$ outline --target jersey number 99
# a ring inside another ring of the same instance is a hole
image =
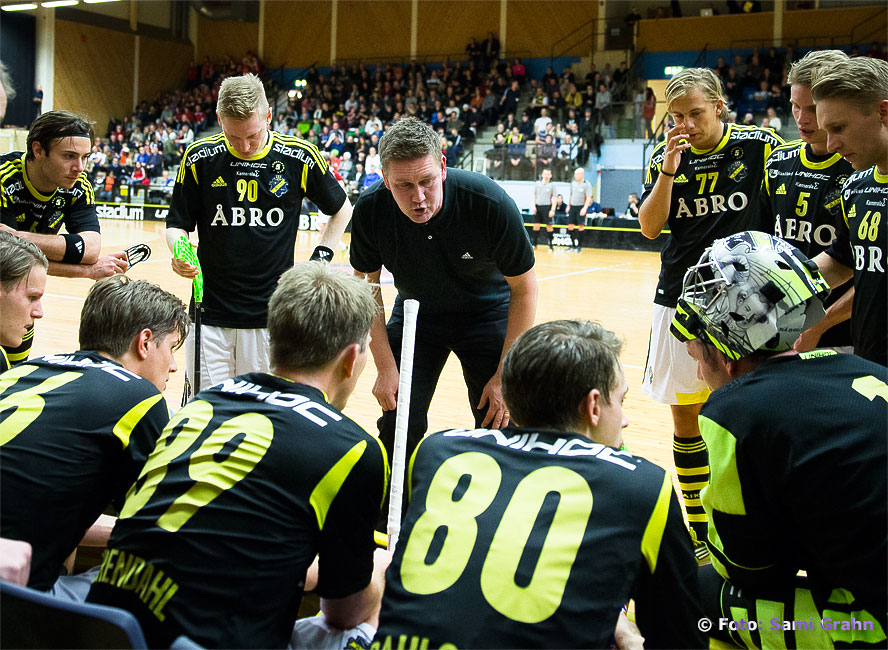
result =
[[[175,499],[157,521],[157,526],[170,532],[177,532],[200,509],[245,478],[265,455],[274,437],[273,423],[265,416],[257,413],[244,413],[224,421],[202,440],[200,444],[189,456],[187,471],[189,476],[194,482],[189,489]],[[213,406],[204,401],[196,401],[177,413],[170,421],[145,464],[138,480],[130,489],[120,515],[121,519],[131,517],[147,504],[166,475],[169,464],[186,453],[204,433],[213,416]]]

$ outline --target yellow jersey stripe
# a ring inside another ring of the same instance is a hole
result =
[[[128,445],[132,431],[150,409],[162,399],[162,395],[159,393],[141,401],[131,408],[114,426],[112,432],[121,442],[124,449],[128,448]]]

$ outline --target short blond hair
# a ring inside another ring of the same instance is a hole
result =
[[[379,309],[372,286],[367,281],[341,271],[326,263],[316,261],[298,265],[284,273],[269,302],[268,317],[268,329],[270,340],[270,358],[273,368],[293,370],[308,370],[320,368],[335,360],[341,351],[352,344],[359,344],[363,350],[374,319]]]
[[[667,85],[665,93],[668,111],[671,111],[671,106],[674,101],[689,94],[695,89],[700,89],[706,101],[716,104],[720,99],[724,103],[718,119],[726,120],[729,114],[727,97],[724,92],[720,79],[713,71],[707,68],[686,68],[675,75]]]
[[[842,99],[867,109],[883,100],[888,99],[888,62],[878,59],[866,57],[854,57],[828,68],[819,68],[811,88],[814,102],[834,98]]]
[[[217,110],[220,117],[241,121],[250,119],[253,115],[258,114],[263,117],[268,113],[269,107],[263,84],[257,76],[252,74],[246,74],[242,76],[226,78],[221,84],[218,97]]]
[[[838,50],[811,51],[802,58],[791,65],[787,81],[789,85],[798,85],[810,88],[818,75],[818,71],[822,68],[828,68],[846,62],[849,58],[845,53]]]

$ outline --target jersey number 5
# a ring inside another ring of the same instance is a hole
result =
[[[202,440],[200,444],[189,456],[188,475],[194,482],[186,491],[175,499],[157,520],[157,526],[170,532],[177,532],[200,509],[245,478],[265,455],[274,437],[273,423],[265,416],[255,413],[244,413],[224,421]],[[147,504],[166,475],[169,464],[187,452],[204,433],[213,416],[213,407],[205,401],[196,401],[178,412],[169,422],[135,484],[130,488],[120,515],[121,519],[133,516]]]
[[[559,466],[546,466],[531,472],[518,483],[497,527],[481,570],[480,587],[487,602],[503,616],[519,622],[531,624],[541,622],[554,614],[560,605],[576,555],[583,538],[592,509],[593,497],[587,481],[575,471]],[[401,565],[401,580],[405,589],[416,594],[427,595],[438,593],[452,586],[465,571],[477,541],[478,529],[476,518],[488,508],[496,496],[502,480],[502,470],[494,457],[478,452],[467,452],[447,459],[434,474],[426,496],[426,509],[418,519],[408,538]],[[533,574],[527,585],[516,584],[515,576],[538,515],[547,497],[554,493],[559,499],[550,526],[545,532]],[[466,488],[457,501],[453,497],[458,486]],[[430,560],[433,543],[438,551]]]

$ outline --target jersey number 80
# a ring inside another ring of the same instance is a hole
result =
[[[481,571],[480,588],[489,605],[509,619],[528,624],[539,623],[554,614],[559,607],[592,510],[593,498],[588,482],[575,471],[559,466],[545,466],[530,473],[518,483],[496,529]],[[401,581],[407,591],[423,596],[438,593],[453,585],[465,571],[477,540],[478,528],[476,520],[493,502],[502,481],[502,470],[494,458],[484,453],[469,452],[450,457],[437,470],[430,483],[426,497],[425,510],[417,520],[408,538],[401,565]],[[553,492],[558,494],[558,504],[542,545],[532,578],[526,586],[516,585],[515,576],[537,517],[547,496]],[[441,550],[430,564],[427,559],[437,532],[444,526],[447,534],[436,546]],[[470,480],[460,499],[453,501],[454,491],[466,475]]]

